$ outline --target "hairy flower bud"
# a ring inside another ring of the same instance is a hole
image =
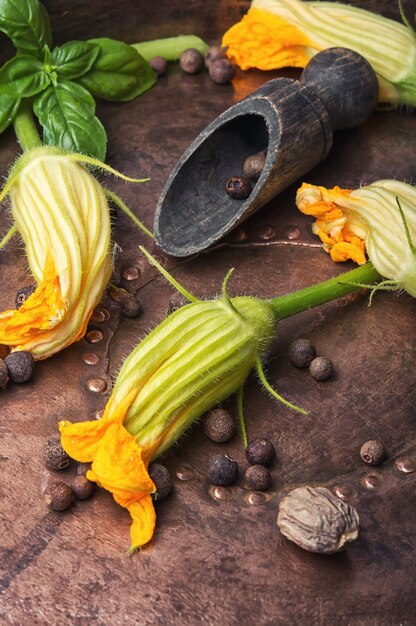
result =
[[[37,283],[37,288],[18,310],[11,310],[0,313],[0,342],[17,350],[29,350],[36,359],[44,359],[82,337],[93,309],[100,300],[111,272],[109,208],[104,190],[98,182],[76,159],[78,155],[63,154],[59,149],[43,147],[32,150],[21,157],[12,171],[3,194],[8,193],[11,199],[12,215],[17,228],[23,239],[30,269]]]
[[[389,285],[404,288],[411,296],[416,296],[416,248],[414,244],[416,240],[416,187],[394,180],[381,180],[352,191],[338,188],[329,189],[304,183],[298,191],[296,201],[298,207],[303,213],[317,217],[312,229],[321,239],[326,250],[334,261],[342,261],[352,259],[360,264],[365,263],[365,249],[375,269],[388,280]]]
[[[215,404],[241,388],[248,374],[270,345],[276,322],[275,314],[270,303],[249,297],[223,298],[217,300],[192,302],[171,314],[139,344],[126,359],[119,373],[102,419],[76,424],[61,422],[62,445],[69,455],[82,462],[93,462],[87,477],[112,492],[117,502],[128,509],[133,519],[131,531],[132,549],[147,543],[153,535],[155,519],[151,497],[154,487],[147,472],[148,464],[177,440],[180,436],[198,417]]]

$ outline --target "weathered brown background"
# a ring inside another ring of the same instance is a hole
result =
[[[119,269],[140,268],[139,279],[121,281],[131,291],[140,287],[145,313],[135,321],[120,317],[118,305],[110,300],[102,303],[110,318],[90,326],[103,332],[103,341],[93,345],[84,340],[57,356],[39,364],[32,384],[11,386],[1,395],[0,448],[1,483],[0,622],[6,624],[90,625],[205,624],[274,626],[288,624],[408,625],[416,623],[414,555],[416,473],[402,471],[416,469],[415,378],[415,300],[406,295],[378,294],[370,308],[363,292],[282,322],[269,358],[268,376],[282,394],[310,410],[307,418],[285,409],[263,393],[253,375],[247,386],[246,411],[249,436],[268,436],[276,445],[277,461],[273,469],[273,486],[263,503],[252,505],[242,482],[228,489],[228,500],[214,500],[206,478],[206,461],[213,452],[228,451],[245,467],[243,447],[238,438],[222,446],[208,442],[198,425],[164,459],[175,477],[174,494],[157,506],[157,531],[152,545],[130,560],[123,555],[129,544],[129,516],[103,491],[65,513],[48,512],[40,492],[46,477],[40,453],[47,437],[55,434],[59,418],[88,419],[104,407],[111,383],[123,358],[144,334],[162,319],[172,290],[142,259],[137,245],[150,242],[122,216],[116,217],[113,238],[121,247]],[[128,104],[99,104],[99,114],[107,127],[109,139],[108,163],[128,174],[152,178],[140,187],[105,179],[149,226],[164,182],[181,153],[211,119],[268,79],[288,72],[265,74],[258,72],[238,73],[232,86],[215,86],[206,75],[186,76],[172,65],[169,75],[143,96]],[[229,266],[237,268],[229,290],[269,297],[323,280],[347,268],[333,265],[310,232],[310,220],[294,210],[295,185],[244,224],[245,240],[240,231],[210,251],[188,261],[163,260],[187,288],[201,296],[215,295]],[[246,1],[216,0],[174,1],[105,0],[93,2],[49,0],[45,4],[50,12],[58,43],[74,38],[111,36],[128,42],[192,32],[212,43],[249,7]],[[377,112],[361,128],[337,133],[332,154],[306,178],[311,182],[352,187],[383,177],[414,181],[416,173],[415,145],[416,117],[410,111]],[[305,482],[337,488],[358,509],[361,520],[361,537],[343,553],[327,557],[306,553],[282,537],[275,524],[279,501],[288,490]],[[332,357],[337,375],[327,383],[315,383],[305,371],[291,367],[286,354],[289,343],[300,335],[314,340],[319,353]],[[31,281],[20,245],[14,240],[0,256],[0,308],[12,307],[15,290]],[[359,458],[360,445],[369,438],[382,438],[390,458],[378,469],[367,468]],[[1,170],[4,175],[19,151],[11,130],[0,137]],[[398,18],[397,3],[387,0],[352,2]],[[96,394],[86,387],[90,379],[105,379],[108,391]],[[86,365],[81,357],[92,350],[100,357],[97,366]],[[412,17],[414,0],[403,3]],[[190,480],[182,481],[175,475],[185,470]],[[68,481],[74,469],[62,474]]]

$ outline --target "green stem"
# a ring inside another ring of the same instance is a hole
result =
[[[282,296],[270,300],[277,317],[279,320],[323,304],[354,291],[360,287],[354,284],[355,282],[365,286],[378,281],[382,278],[369,261],[367,263],[350,271],[313,286]]]
[[[24,152],[41,146],[42,144],[34,119],[31,106],[29,99],[23,98],[18,111],[14,118],[13,123],[15,134]]]
[[[162,56],[168,61],[174,61],[179,59],[183,51],[190,48],[195,48],[203,55],[209,50],[208,45],[201,39],[194,35],[180,35],[178,36],[142,42],[131,45],[138,53],[148,61],[157,56]]]

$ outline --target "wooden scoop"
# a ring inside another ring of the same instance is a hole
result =
[[[156,241],[163,251],[176,257],[184,257],[204,250],[222,237],[325,158],[332,146],[334,129],[349,128],[362,123],[372,112],[377,102],[378,86],[376,75],[367,61],[359,54],[343,48],[330,48],[317,54],[304,69],[299,81],[283,78],[271,80],[245,99],[229,108],[206,127],[182,155],[168,179],[157,206],[154,223]],[[225,187],[228,178],[243,175],[243,165],[246,158],[264,150],[266,154],[264,166],[248,197],[242,201],[227,195]]]

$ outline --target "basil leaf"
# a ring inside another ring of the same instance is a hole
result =
[[[77,81],[90,91],[94,96],[112,101],[129,101],[147,90],[157,82],[157,76],[148,63],[129,45],[112,39],[104,38],[88,40],[100,46],[100,52],[91,70],[85,74]]]
[[[59,76],[68,79],[72,79],[81,76],[90,70],[98,56],[100,51],[100,47],[92,43],[77,41],[70,41],[61,46],[54,49],[51,56],[51,64],[54,68]]]
[[[0,95],[6,95],[14,97],[30,97],[45,89],[50,84],[50,77],[48,73],[43,70],[43,65],[41,61],[32,56],[22,56],[11,58],[0,70]]]
[[[35,56],[41,59],[43,56],[43,50],[45,45],[51,46],[52,37],[49,17],[45,8],[38,0],[0,0],[0,31],[4,32],[12,41],[16,49],[18,54],[26,54]]]
[[[61,79],[56,86],[51,85],[43,92],[36,97],[33,104],[33,109],[43,128],[43,139],[46,144],[59,146],[70,151],[87,154],[104,161],[105,157],[107,139],[104,127],[95,115],[95,102],[91,95],[81,86],[68,80]]]
[[[12,122],[15,115],[20,104],[20,98],[15,98],[5,95],[0,95],[0,133],[2,133],[10,124]]]

